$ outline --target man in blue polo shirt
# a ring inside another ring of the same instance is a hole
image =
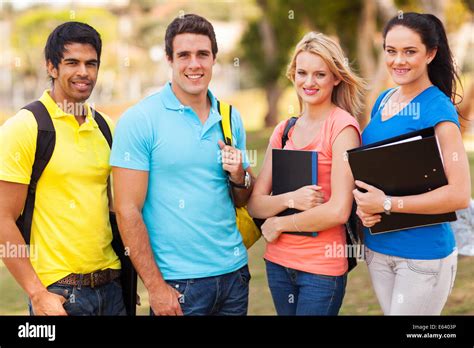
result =
[[[252,178],[245,154],[245,131],[239,114],[234,108],[231,116],[234,147],[224,145],[216,99],[208,89],[218,49],[212,24],[198,15],[186,15],[174,20],[167,28],[165,40],[167,58],[172,70],[172,80],[159,92],[145,99],[128,110],[120,119],[116,128],[111,160],[113,168],[115,204],[120,230],[133,262],[149,293],[149,299],[152,315],[246,315],[248,305],[248,286],[250,278],[247,263],[247,253],[236,225],[234,204],[240,206],[246,204],[252,189]],[[234,203],[229,192],[228,180],[230,180],[234,198]]]

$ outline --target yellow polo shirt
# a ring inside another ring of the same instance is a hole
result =
[[[50,97],[49,91],[45,91],[39,100],[45,105],[52,119],[56,133],[56,142],[53,154],[38,182],[31,232],[31,245],[37,252],[32,254],[31,261],[34,268],[43,284],[47,286],[72,273],[87,273],[108,268],[120,269],[120,262],[111,245],[112,236],[108,211],[107,180],[111,169],[109,162],[110,149],[88,107],[88,114],[84,123],[80,126],[72,114],[65,113]],[[0,126],[0,180],[24,184],[29,184],[35,155],[37,136],[37,123],[32,113],[23,109]],[[112,121],[102,113],[112,131],[113,127]]]

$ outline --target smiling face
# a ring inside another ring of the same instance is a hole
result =
[[[320,56],[309,52],[303,51],[296,58],[295,85],[297,93],[302,99],[303,103],[314,104],[320,104],[330,102],[333,89],[341,80],[336,79],[326,63]]]
[[[399,85],[405,85],[418,82],[421,79],[428,78],[427,64],[433,60],[437,50],[427,51],[426,46],[422,43],[420,35],[414,31],[404,26],[399,25],[392,28],[387,34],[385,40],[385,62],[394,82]]]
[[[47,66],[49,75],[54,78],[53,86],[54,98],[57,103],[80,103],[86,101],[90,96],[97,80],[98,70],[98,60],[97,53],[93,46],[89,44],[73,43],[65,45],[66,50],[64,51],[63,56],[56,69],[49,60]]]
[[[173,40],[173,58],[167,57],[172,70],[172,88],[177,97],[181,100],[196,96],[206,96],[208,87],[212,77],[212,69],[215,62],[212,52],[211,45],[211,41],[208,36],[199,34],[185,33],[176,36]]]

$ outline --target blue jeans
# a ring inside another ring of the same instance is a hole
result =
[[[202,278],[175,280],[165,280],[169,285],[173,287],[183,295],[179,301],[184,315],[211,315],[242,316],[247,315],[248,305],[249,283],[251,277],[247,264],[245,266],[233,272],[222,275]],[[155,315],[150,307],[150,315]]]
[[[275,307],[278,315],[337,315],[342,304],[346,286],[347,274],[340,276],[331,276],[314,274],[285,267],[269,261],[265,259],[269,286]]]
[[[48,291],[62,296],[67,300],[63,305],[68,315],[75,316],[121,316],[126,315],[126,311],[123,299],[122,288],[119,278],[105,285],[92,288],[90,287],[58,284],[54,283],[46,288]],[[30,315],[34,315],[30,300],[29,307]]]

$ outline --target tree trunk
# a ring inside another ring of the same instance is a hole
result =
[[[389,78],[385,64],[385,59],[383,51],[382,52],[381,42],[376,42],[379,47],[375,47],[376,51],[379,52],[376,61],[365,66],[361,62],[361,69],[374,69],[369,75],[365,75],[364,70],[363,71],[363,75],[368,81],[368,90],[365,96],[365,109],[359,120],[362,130],[367,125],[370,120],[370,115],[371,109],[377,97],[386,86]],[[375,28],[375,11],[370,7],[375,4],[382,19],[386,22],[397,14],[395,5],[393,0],[377,0],[375,3],[365,4],[362,10],[362,17],[366,23],[366,31],[370,30],[371,27]],[[358,48],[358,61],[363,62],[369,54],[374,47],[374,39],[369,37],[363,39],[367,41],[362,43],[362,39],[359,39],[359,45],[362,44],[364,49]],[[375,29],[373,30],[370,35],[374,35]],[[374,24],[370,23],[374,20]],[[361,23],[361,27],[365,24]]]
[[[276,83],[270,83],[265,88],[267,104],[268,104],[268,109],[267,113],[265,117],[265,127],[272,127],[276,125],[278,121],[278,102],[284,90]]]
[[[275,30],[265,14],[260,22],[259,28],[265,60],[266,69],[273,70],[272,67],[275,63],[278,52]],[[267,113],[265,117],[265,126],[268,127],[275,126],[278,119],[278,100],[282,93],[282,89],[278,84],[279,76],[279,72],[276,72],[275,76],[271,76],[269,81],[267,81],[265,88],[267,102],[268,106]],[[264,13],[268,11],[268,5],[267,0],[257,0],[258,4]]]
[[[367,78],[374,75],[376,63],[373,54],[373,41],[372,37],[376,30],[376,8],[375,0],[368,0],[363,2],[360,19],[358,25],[357,46],[357,54],[360,60],[358,60],[362,75]]]

